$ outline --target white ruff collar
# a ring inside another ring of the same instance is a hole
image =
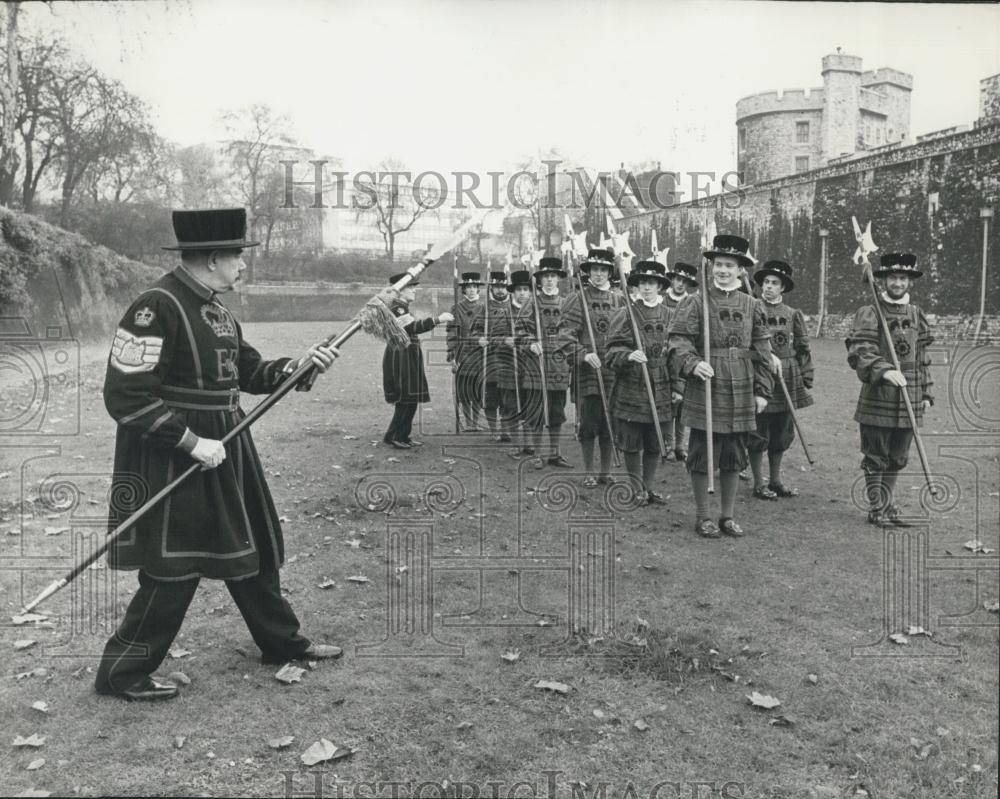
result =
[[[741,285],[739,281],[734,284],[732,288],[726,288],[718,284],[718,283],[713,277],[713,283],[714,287],[728,294],[739,290]]]
[[[670,298],[676,302],[678,302],[687,296],[687,293],[679,294],[675,294],[672,287],[667,287],[667,293]]]
[[[551,291],[547,291],[543,287],[540,292],[546,296],[551,297],[558,296],[559,292],[557,288]]]
[[[896,300],[890,298],[886,292],[882,290],[881,294],[881,298],[885,303],[895,305],[908,305],[910,299],[908,291],[900,299]]]
[[[640,295],[639,300],[643,304],[647,307],[652,308],[656,307],[663,302],[663,297],[660,295],[656,295],[655,301],[651,303],[647,301]]]
[[[767,300],[767,299],[762,297],[761,299],[762,299],[768,304],[773,305],[777,305],[782,304],[783,300],[783,298],[779,298],[778,300],[774,301]]]

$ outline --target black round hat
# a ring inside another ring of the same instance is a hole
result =
[[[916,255],[909,253],[890,252],[881,256],[880,261],[881,268],[873,272],[874,276],[879,277],[883,277],[893,274],[903,274],[912,278],[917,278],[922,276],[922,272],[916,268],[917,261]]]
[[[778,277],[783,281],[785,293],[794,290],[793,269],[789,264],[783,261],[777,260],[771,260],[764,263],[760,268],[756,270],[753,276],[754,281],[760,286],[763,282],[764,277],[771,275]]]
[[[208,251],[224,249],[239,249],[258,246],[259,242],[246,239],[247,217],[246,208],[226,208],[224,209],[174,210],[172,214],[172,222],[177,244],[173,246],[166,246],[161,249],[176,251]]]
[[[674,263],[674,268],[666,272],[666,277],[670,279],[677,277],[685,279],[692,285],[698,285],[698,268],[688,263],[678,261]]]

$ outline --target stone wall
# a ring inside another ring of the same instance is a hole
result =
[[[1000,199],[1000,123],[932,141],[892,150],[750,187],[743,198],[718,196],[626,218],[633,250],[642,257],[648,255],[649,230],[656,229],[660,247],[670,246],[670,259],[697,263],[703,227],[713,217],[719,231],[737,233],[750,239],[752,252],[758,259],[781,258],[790,262],[796,270],[796,290],[789,300],[810,314],[817,311],[821,244],[819,229],[828,228],[827,312],[847,313],[865,301],[867,289],[851,259],[856,248],[850,218],[855,214],[862,224],[873,221],[873,238],[883,251],[904,250],[916,253],[925,276],[916,282],[913,299],[932,313],[950,315],[978,313],[984,232],[978,209]],[[1000,313],[1000,223],[995,218],[989,229],[989,271],[987,285],[987,313]],[[604,227],[603,213],[593,210],[586,215],[591,241],[596,241]],[[937,194],[937,207],[932,211],[929,195]]]

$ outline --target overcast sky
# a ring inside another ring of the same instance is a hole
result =
[[[1000,9],[997,5],[642,1],[592,2],[585,0],[419,0],[402,3],[301,0],[172,0],[140,3],[56,3],[26,6],[26,26],[57,30],[94,65],[117,78],[149,104],[161,134],[182,145],[221,138],[220,111],[261,101],[288,115],[302,144],[344,158],[346,169],[362,169],[389,155],[399,157],[415,170],[505,169],[524,155],[553,146],[594,168],[610,169],[621,161],[660,160],[664,169],[724,171],[735,167],[735,103],[742,96],[768,90],[821,86],[820,58],[838,47],[863,58],[866,70],[888,65],[914,74],[911,135],[974,121],[978,114],[979,79],[1000,72]]]

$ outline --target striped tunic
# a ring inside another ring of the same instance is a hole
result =
[[[538,390],[542,389],[541,373],[539,367],[539,357],[529,350],[527,346],[537,340],[534,308],[532,301],[538,302],[542,327],[541,335],[545,360],[546,387],[550,391],[569,389],[570,371],[569,360],[566,353],[566,340],[559,335],[565,301],[560,295],[551,296],[536,291],[532,297],[517,313],[514,319],[515,338],[519,348],[518,357],[519,375],[522,387]]]
[[[613,318],[623,302],[621,293],[610,289],[602,291],[588,284],[584,289],[584,293],[576,292],[567,299],[563,312],[561,332],[568,342],[567,354],[574,368],[574,400],[589,396],[599,396],[599,391],[595,370],[583,360],[587,353],[595,351],[592,345],[583,312],[582,303],[586,301],[596,345],[596,353],[604,363],[607,350],[607,344]],[[605,362],[602,368],[605,390],[610,393],[614,379],[614,370]]]
[[[882,333],[875,307],[867,304],[856,312],[851,331],[845,343],[848,350],[848,363],[856,372],[862,384],[854,420],[865,425],[895,428],[911,428],[900,389],[882,380],[885,373],[893,368],[886,340]],[[882,302],[881,306],[886,318],[900,365],[918,425],[922,420],[923,412],[921,401],[925,399],[933,402],[929,355],[927,349],[933,340],[925,314],[918,306],[911,304],[902,305]]]
[[[623,308],[615,314],[608,340],[608,364],[616,372],[616,381],[609,402],[612,417],[632,422],[652,424],[653,418],[640,364],[630,361],[627,357],[637,348],[633,331],[627,311]],[[648,359],[647,367],[652,385],[659,420],[665,422],[671,418],[671,391],[682,389],[679,379],[673,379],[668,363],[667,346],[667,333],[670,321],[670,311],[662,301],[651,308],[640,300],[632,305],[642,341],[641,346]]]
[[[769,363],[771,348],[765,313],[760,301],[738,289],[726,292],[713,285],[709,291],[710,364],[716,376],[711,381],[713,420],[713,432],[718,433],[748,432],[756,429],[754,395],[771,400],[773,387]],[[705,430],[705,383],[691,373],[703,357],[703,334],[702,298],[700,290],[681,301],[670,323],[668,344],[672,371],[686,379],[681,424],[691,428]]]
[[[488,340],[486,383],[495,383],[501,386],[508,385],[513,388],[513,366],[512,349],[503,343],[504,338],[511,335],[511,303],[507,300],[496,300],[491,297],[488,302],[488,321],[485,314],[486,305],[481,303],[472,322],[471,333],[474,340],[484,335]]]
[[[795,409],[812,405],[814,401],[808,390],[812,387],[814,375],[809,339],[803,314],[783,302],[775,304],[762,300],[771,336],[771,351],[782,361],[782,375]],[[788,411],[788,406],[780,386],[776,384],[764,413],[775,413]]]

